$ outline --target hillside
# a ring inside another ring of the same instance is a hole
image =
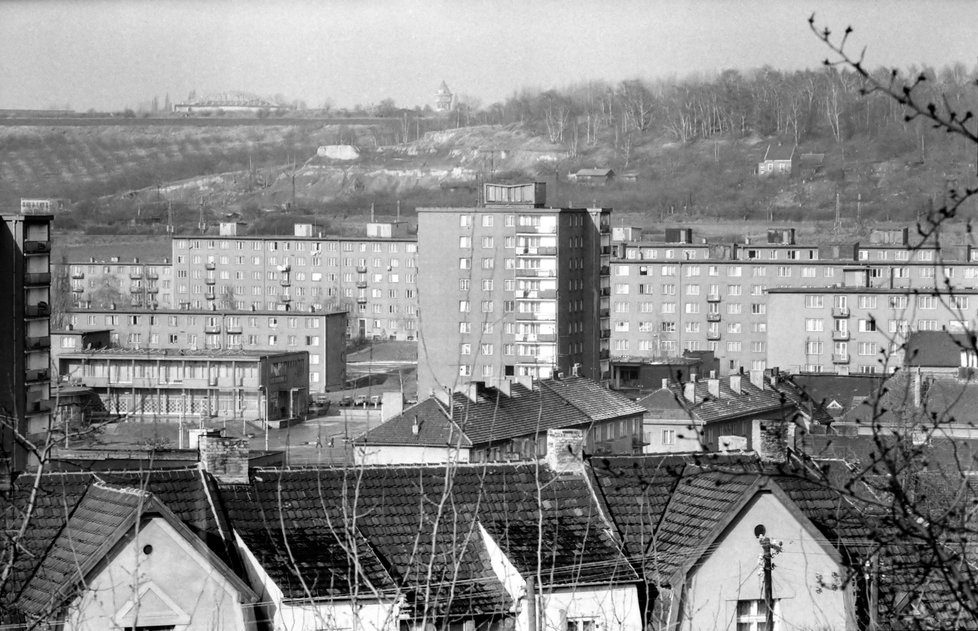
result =
[[[474,184],[483,179],[510,181],[530,178],[548,182],[548,202],[554,205],[609,205],[634,224],[649,226],[672,221],[832,221],[838,201],[842,217],[852,219],[910,221],[942,201],[946,184],[975,185],[974,155],[963,146],[935,133],[925,136],[924,150],[897,134],[874,137],[856,136],[840,144],[822,140],[801,143],[799,151],[825,153],[825,170],[813,180],[756,177],[753,170],[774,138],[726,136],[677,144],[667,136],[644,135],[623,153],[612,137],[598,137],[589,146],[555,143],[519,124],[476,126],[429,132],[409,143],[381,144],[390,135],[372,126],[301,125],[190,127],[93,126],[83,127],[0,127],[0,204],[13,208],[20,196],[66,196],[76,203],[76,213],[59,219],[59,229],[92,233],[163,232],[169,220],[181,231],[195,230],[200,220],[211,224],[225,217],[241,217],[260,232],[281,230],[294,214],[316,222],[329,232],[344,233],[366,220],[372,204],[379,216],[411,215],[418,205],[473,205],[477,199]],[[568,175],[581,167],[604,166],[637,173],[637,182],[590,189],[569,180]],[[316,155],[317,146],[348,143],[360,149],[355,160],[339,160]]]

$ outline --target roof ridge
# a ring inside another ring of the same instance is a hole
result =
[[[101,478],[97,474],[93,474],[94,482],[91,488],[102,489],[118,493],[138,496],[146,498],[153,496],[153,493],[145,490],[133,487],[121,486],[107,482]]]

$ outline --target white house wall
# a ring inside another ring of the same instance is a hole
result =
[[[102,570],[90,578],[83,594],[70,608],[64,629],[74,631],[94,631],[138,625],[155,626],[174,625],[183,631],[211,631],[216,628],[231,631],[246,631],[254,628],[250,606],[241,604],[237,590],[227,578],[163,519],[157,517],[145,525],[134,539],[123,545]],[[152,552],[146,555],[144,548],[152,545]]]
[[[818,540],[773,493],[761,493],[754,500],[715,543],[701,564],[688,574],[687,587],[678,613],[680,628],[691,631],[705,629],[720,631],[736,629],[737,600],[759,600],[763,598],[762,585],[759,572],[761,547],[753,531],[758,524],[764,524],[769,538],[783,542],[783,551],[773,558],[773,597],[782,601],[776,610],[783,618],[776,628],[842,630],[855,628],[852,588],[841,586],[845,571],[829,551],[824,540]]]
[[[378,602],[371,598],[372,592],[364,591],[362,599],[356,602],[359,615],[355,615],[350,601],[343,599],[328,601],[319,600],[306,602],[294,601],[285,601],[282,591],[271,579],[246,545],[236,533],[236,542],[242,554],[250,584],[260,595],[260,599],[267,614],[271,614],[273,631],[316,631],[322,629],[355,629],[359,631],[394,631],[398,628],[399,606],[396,601]]]
[[[584,586],[540,594],[538,602],[539,631],[568,631],[568,620],[595,620],[595,631],[643,631],[643,623],[636,585],[609,586]]]
[[[355,451],[356,463],[360,465],[430,464],[441,464],[450,462],[461,463],[469,462],[469,449],[460,449],[440,447],[408,446],[358,446]]]

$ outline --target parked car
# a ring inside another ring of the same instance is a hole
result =
[[[362,406],[366,407],[368,400],[367,395],[359,394],[354,397],[354,406]]]
[[[370,398],[370,403],[374,408],[379,407],[382,403],[382,397],[379,395],[372,395]]]
[[[354,397],[351,395],[344,395],[339,401],[339,406],[344,407],[349,407],[354,405]]]

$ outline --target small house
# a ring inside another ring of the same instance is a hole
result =
[[[614,182],[615,178],[615,174],[613,170],[609,168],[589,168],[585,169],[581,169],[575,173],[573,178],[579,183],[586,186],[605,186]]]
[[[757,172],[759,176],[776,175],[783,175],[790,176],[798,173],[799,160],[796,145],[779,144],[775,145],[769,145],[761,162],[759,163]]]

